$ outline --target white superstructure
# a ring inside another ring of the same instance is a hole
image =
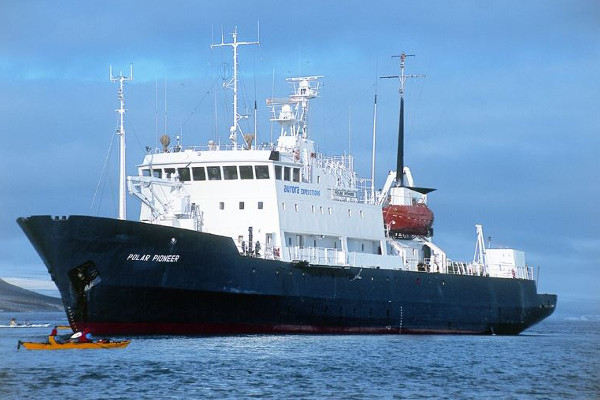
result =
[[[371,179],[360,178],[354,170],[353,157],[349,155],[328,157],[318,152],[309,134],[309,102],[320,94],[322,75],[287,78],[293,89],[291,95],[282,99],[268,99],[267,103],[272,109],[271,120],[280,124],[278,142],[265,145],[252,144],[252,138],[245,135],[243,144],[239,145],[237,139],[239,113],[235,110],[229,145],[221,145],[210,141],[204,146],[186,148],[179,145],[149,153],[138,167],[139,176],[129,178],[129,190],[142,201],[140,221],[200,231],[232,238],[241,253],[252,257],[313,264],[479,275],[506,276],[504,270],[490,268],[483,259],[467,263],[450,262],[442,250],[425,237],[395,238],[389,237],[383,221],[382,206],[392,194],[387,184],[382,191],[373,191]],[[531,278],[532,272],[518,258],[514,267],[520,278]],[[496,255],[488,249],[488,259],[503,265],[509,261],[510,256]],[[404,174],[413,186],[410,171],[406,168]],[[234,65],[237,65],[237,52],[234,45]],[[247,42],[238,42],[234,32],[234,43],[241,44]],[[238,82],[235,75],[231,82]]]

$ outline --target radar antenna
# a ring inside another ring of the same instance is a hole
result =
[[[126,145],[125,138],[124,115],[126,111],[124,104],[125,104],[124,97],[124,82],[133,80],[133,65],[130,64],[130,75],[125,77],[121,71],[117,77],[113,76],[112,67],[111,65],[109,69],[109,78],[111,82],[119,82],[118,95],[118,99],[120,103],[120,109],[115,110],[119,115],[120,123],[116,133],[120,138],[120,142],[119,189],[119,219],[124,220],[126,219],[126,186],[125,163],[125,153]]]
[[[303,138],[308,138],[308,122],[309,100],[318,97],[321,86],[321,80],[324,76],[306,76],[302,77],[294,77],[286,78],[286,81],[293,86],[293,93],[287,98],[268,98],[265,103],[272,108],[272,117],[269,121],[278,122],[282,125],[281,131],[281,135],[297,136]],[[276,105],[281,108],[279,115],[276,114]]]
[[[233,41],[225,44],[223,34],[221,38],[222,39],[221,43],[211,44],[211,49],[218,47],[231,46],[233,49],[233,76],[223,85],[233,91],[233,123],[230,129],[230,134],[229,138],[233,145],[234,150],[237,150],[237,141],[238,131],[241,135],[241,129],[238,122],[248,116],[238,114],[238,81],[237,77],[238,69],[238,60],[237,47],[240,45],[251,45],[255,44],[260,45],[259,39],[260,29],[258,24],[257,41],[249,42],[238,41],[237,38],[238,34],[236,25],[233,33],[231,33]]]

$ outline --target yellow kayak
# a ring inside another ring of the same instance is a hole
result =
[[[128,346],[131,341],[130,340],[118,341],[114,341],[101,340],[93,342],[87,342],[83,343],[77,342],[69,342],[59,343],[55,341],[54,337],[49,336],[47,343],[41,342],[25,342],[19,341],[17,348],[24,347],[28,350],[54,350],[77,349],[101,349],[124,348]]]

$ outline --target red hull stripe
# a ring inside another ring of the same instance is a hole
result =
[[[258,325],[236,324],[187,324],[153,323],[82,323],[75,323],[74,330],[81,331],[88,328],[93,335],[163,335],[178,334],[182,335],[243,334],[483,334],[490,333],[485,331],[436,329],[400,329],[396,327],[346,327],[303,325]]]

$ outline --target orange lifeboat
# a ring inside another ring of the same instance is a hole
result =
[[[413,205],[388,205],[383,208],[383,214],[385,226],[387,226],[390,234],[416,235],[421,236],[427,236],[431,234],[431,230],[434,220],[434,216],[432,211],[424,204],[421,203]]]

